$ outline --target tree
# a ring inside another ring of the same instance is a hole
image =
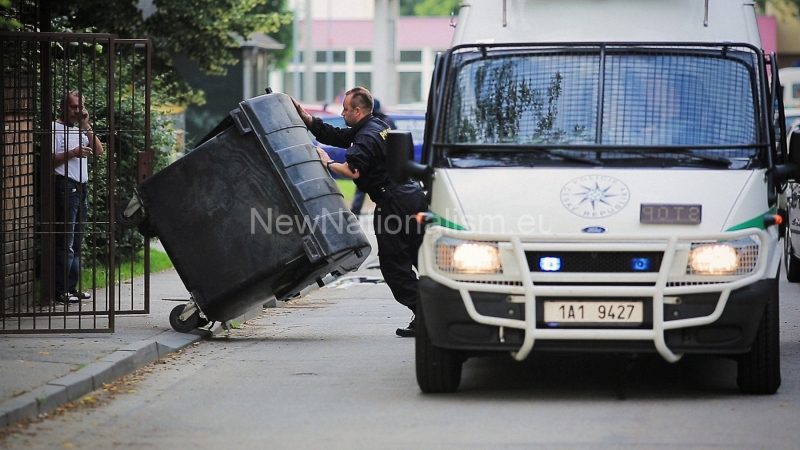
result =
[[[399,14],[402,16],[415,16],[414,8],[421,0],[399,0]]]
[[[768,5],[772,6],[773,12],[779,15],[790,14],[797,17],[798,13],[800,10],[800,0],[755,0],[759,13],[765,13]]]
[[[463,0],[400,0],[399,5],[399,11],[401,16],[448,16],[452,13],[458,14],[458,8]]]
[[[11,0],[0,0],[0,7],[3,11],[3,15],[0,18],[0,30],[16,30],[22,27],[22,24],[18,20],[11,18],[6,18],[7,11],[11,6]]]
[[[423,0],[415,4],[414,11],[417,16],[448,16],[452,13],[458,14],[459,7],[462,1],[460,0]]]
[[[236,61],[230,49],[238,46],[235,36],[248,37],[255,32],[270,34],[282,33],[281,29],[292,22],[292,14],[285,9],[285,0],[153,0],[156,12],[145,19],[137,6],[140,0],[74,0],[68,4],[66,14],[54,19],[59,26],[68,30],[87,30],[116,34],[121,38],[151,39],[153,47],[153,73],[164,77],[168,92],[174,103],[184,105],[201,99],[180,77],[174,67],[173,59],[175,55],[181,53],[193,60],[201,70],[209,74],[224,74],[227,66],[234,65]],[[285,60],[289,51],[283,51],[280,56]]]

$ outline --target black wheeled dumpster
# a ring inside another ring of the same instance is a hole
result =
[[[244,101],[191,152],[141,183],[128,203],[117,211],[117,223],[124,227],[137,226],[148,237],[158,237],[192,298],[172,311],[169,322],[178,331],[187,332],[210,321],[223,322],[237,317],[256,304],[262,304],[273,296],[279,300],[290,298],[304,288],[330,274],[337,276],[357,269],[370,253],[370,246],[357,219],[345,204],[340,190],[321,163],[304,125],[287,94],[272,93]]]

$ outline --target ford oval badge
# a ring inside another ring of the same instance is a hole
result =
[[[607,230],[605,228],[597,226],[592,226],[582,229],[581,231],[585,233],[591,233],[595,234],[600,233],[605,233]]]

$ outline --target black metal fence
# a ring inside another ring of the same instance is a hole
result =
[[[2,218],[0,233],[2,256],[0,333],[91,332],[113,332],[115,314],[149,313],[149,241],[130,230],[117,229],[114,222],[116,198],[127,199],[135,186],[151,173],[150,124],[150,42],[145,40],[121,40],[110,34],[0,33],[0,58],[3,70],[2,146],[0,150]],[[88,123],[70,114],[70,101],[78,114],[88,114]],[[81,148],[93,149],[79,155]]]

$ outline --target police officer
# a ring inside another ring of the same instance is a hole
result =
[[[423,228],[415,219],[416,213],[428,210],[422,189],[410,180],[402,184],[394,184],[387,174],[386,137],[390,128],[386,123],[373,116],[374,99],[367,88],[357,87],[345,93],[342,115],[348,128],[337,128],[311,116],[296,100],[292,99],[299,115],[319,142],[346,149],[344,163],[335,163],[324,150],[317,148],[321,161],[333,173],[353,180],[357,188],[367,193],[376,204],[373,221],[378,245],[378,253],[381,271],[396,300],[414,313],[416,309],[418,280],[413,269],[417,263],[417,256],[423,237]],[[415,337],[415,320],[412,315],[412,320],[406,328],[397,328],[396,335],[403,337]]]
[[[394,122],[391,118],[381,111],[380,107],[380,103],[377,98],[373,98],[374,103],[372,115],[387,124],[392,130],[396,130],[397,128]],[[360,215],[366,195],[364,191],[356,188],[351,208],[351,212],[356,215]]]

